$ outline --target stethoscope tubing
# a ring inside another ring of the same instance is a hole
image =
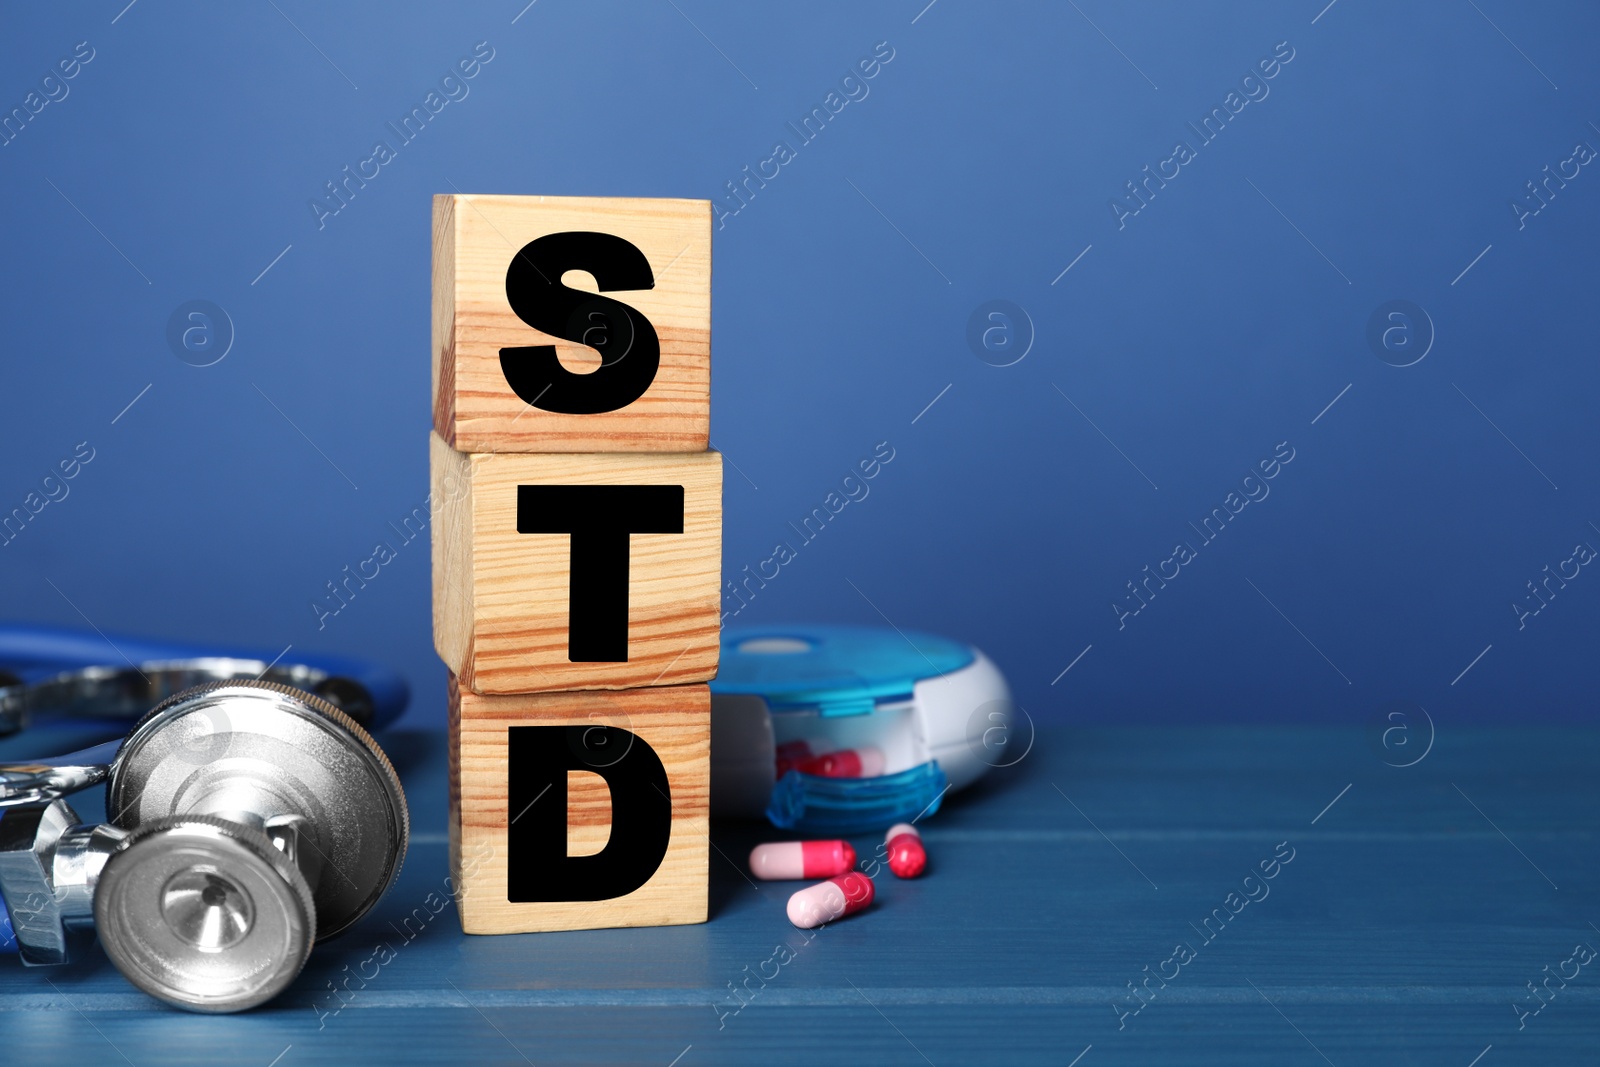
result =
[[[0,669],[25,685],[43,684],[65,673],[93,668],[141,673],[191,661],[208,660],[254,661],[281,673],[291,667],[351,682],[363,691],[372,709],[368,729],[380,729],[395,722],[409,701],[409,686],[399,674],[379,664],[354,658],[320,654],[303,654],[292,647],[276,652],[200,642],[178,642],[36,624],[0,623]],[[137,715],[123,712],[108,717],[136,719]]]

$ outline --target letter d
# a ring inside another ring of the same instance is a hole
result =
[[[643,886],[656,872],[666,854],[672,830],[670,790],[664,765],[650,745],[631,731],[611,726],[515,726],[508,728],[508,811],[513,813],[508,829],[507,900],[516,903],[607,900],[626,895]],[[605,846],[592,856],[567,855],[568,771],[590,771],[604,780],[611,794],[611,829]]]

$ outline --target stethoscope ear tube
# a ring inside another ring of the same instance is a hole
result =
[[[105,781],[109,774],[111,764],[122,741],[116,740],[65,755],[42,760],[0,764],[0,809],[37,803],[46,803]]]
[[[380,729],[397,720],[409,701],[409,687],[397,673],[380,665],[346,657],[291,654],[293,647],[272,655],[231,647],[169,642],[36,625],[0,624],[0,735],[22,729],[33,715],[50,714],[132,720],[172,695],[203,683],[234,680],[265,680],[297,688],[330,702],[366,729]]]

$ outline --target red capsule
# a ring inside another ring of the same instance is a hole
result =
[[[885,836],[888,855],[887,864],[896,876],[906,879],[919,877],[924,871],[927,863],[926,853],[918,831],[910,824],[901,823],[891,827]]]
[[[883,773],[885,765],[884,753],[875,747],[867,746],[857,749],[843,749],[800,761],[794,765],[802,772],[820,777],[841,778],[876,777]]]
[[[794,925],[803,929],[813,928],[862,910],[873,902],[875,891],[873,881],[860,872],[852,871],[798,891],[791,896],[787,905],[787,915]]]
[[[775,750],[776,777],[781,778],[789,770],[798,766],[800,762],[811,758],[814,754],[808,743],[804,740],[795,740],[779,744]]]
[[[753,848],[749,858],[750,871],[756,877],[764,880],[807,879],[824,878],[845,873],[855,866],[856,854],[852,846],[844,840],[822,840],[766,843]]]

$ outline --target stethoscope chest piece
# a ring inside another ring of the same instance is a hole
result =
[[[390,762],[361,725],[325,698],[275,682],[230,679],[209,682],[170,696],[140,718],[111,756],[112,743],[48,761],[0,765],[0,920],[0,949],[15,948],[26,965],[63,964],[95,932],[116,967],[141,990],[175,1005],[200,1012],[232,1012],[259,1005],[277,995],[299,975],[315,942],[342,933],[370,910],[398,877],[410,836],[405,796]],[[65,797],[104,781],[108,823],[82,825]]]
[[[260,832],[294,863],[313,889],[319,939],[337,935],[369,911],[397,876],[408,845],[408,812],[398,778],[381,750],[365,731],[332,705],[307,693],[271,683],[220,682],[186,691],[158,705],[134,726],[112,762],[106,801],[108,819],[129,830],[169,817],[215,816]]]
[[[95,896],[95,921],[103,947],[118,969],[145,992],[193,1011],[232,1012],[256,1006],[279,994],[301,971],[316,937],[316,913],[309,884],[295,864],[264,833],[221,818],[193,814],[158,819],[139,827],[104,865]]]

